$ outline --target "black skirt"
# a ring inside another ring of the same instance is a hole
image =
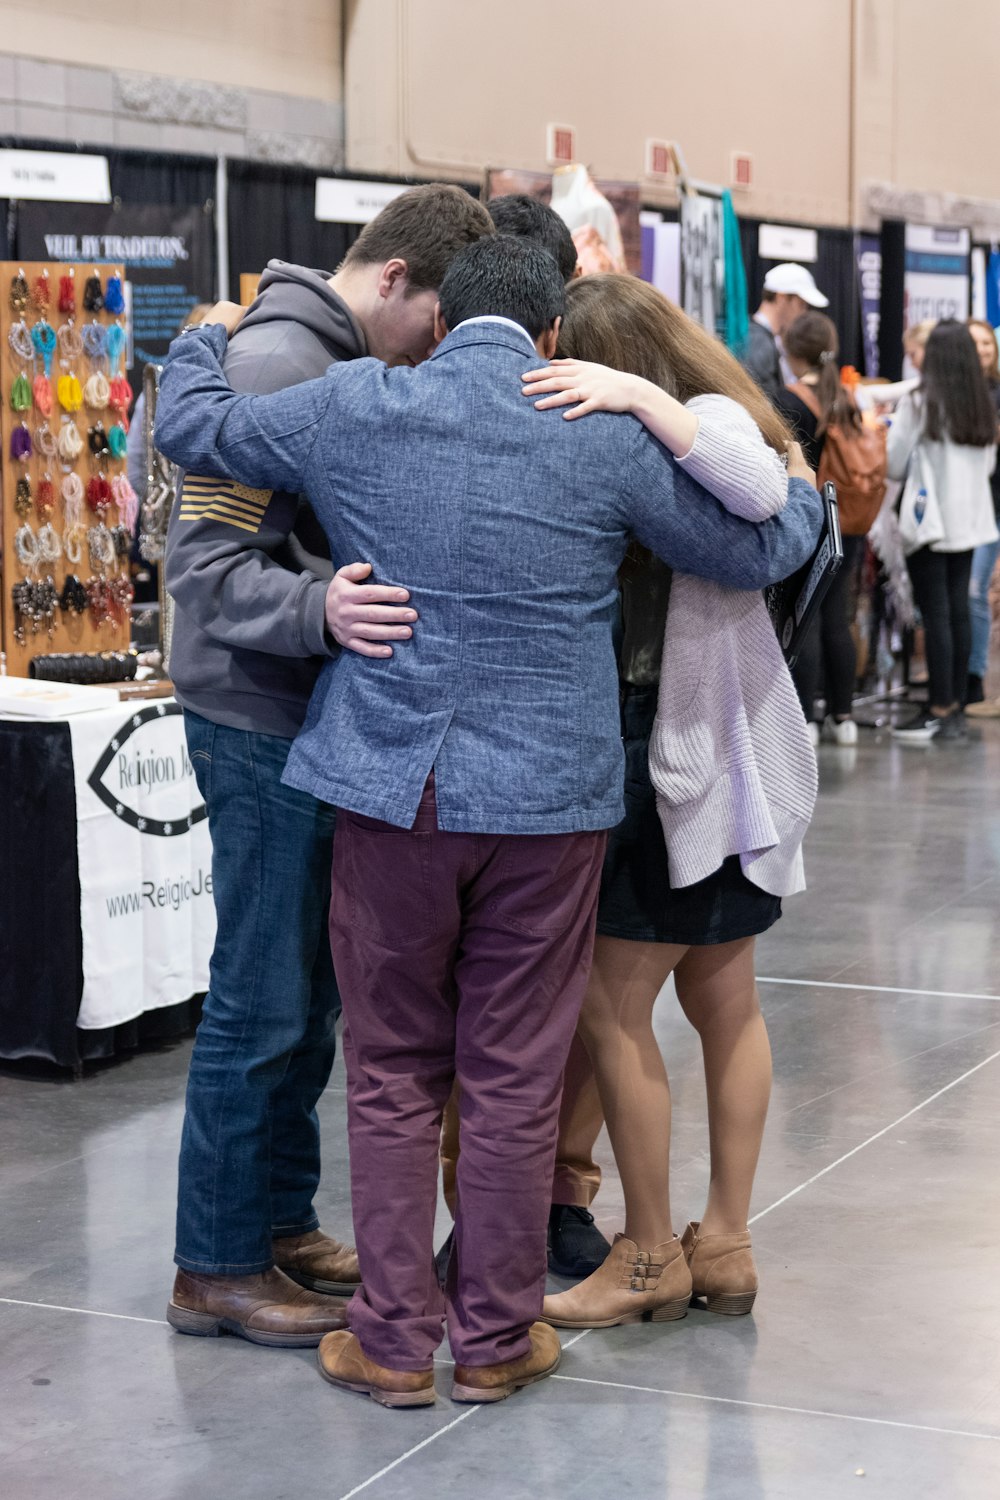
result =
[[[694,885],[671,890],[666,846],[648,770],[648,746],[657,707],[658,689],[656,685],[645,688],[627,688],[622,711],[625,757],[625,819],[611,831],[602,875],[597,924],[598,934],[629,940],[688,945],[716,945],[756,935],[769,929],[781,916],[781,901],[746,879],[738,856],[728,857],[716,872]]]

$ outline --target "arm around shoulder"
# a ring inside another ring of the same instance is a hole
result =
[[[221,365],[226,347],[225,329],[215,324],[187,331],[172,343],[162,376],[156,423],[156,446],[182,468],[247,484],[297,492],[305,489],[310,455],[331,397],[325,377],[268,395],[239,395],[230,387]]]

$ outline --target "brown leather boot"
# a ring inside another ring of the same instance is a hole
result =
[[[485,1366],[456,1365],[451,1396],[453,1401],[472,1404],[498,1402],[510,1396],[518,1389],[540,1381],[553,1373],[560,1366],[561,1348],[557,1335],[542,1322],[534,1322],[529,1331],[531,1351],[518,1359]]]
[[[750,1232],[699,1234],[699,1221],[692,1221],[682,1235],[682,1242],[691,1272],[694,1297],[705,1299],[708,1311],[731,1316],[747,1314],[752,1309],[758,1288],[758,1277],[751,1249]]]
[[[400,1371],[381,1366],[366,1357],[355,1334],[344,1331],[329,1334],[323,1338],[317,1351],[318,1366],[323,1379],[340,1388],[365,1394],[386,1407],[408,1407],[434,1404],[436,1398],[432,1366],[424,1371]]]
[[[277,1238],[272,1241],[272,1250],[275,1263],[286,1275],[299,1284],[315,1292],[349,1297],[360,1286],[361,1279],[357,1255],[353,1247],[344,1245],[317,1229],[300,1236],[288,1238]]]
[[[569,1291],[544,1298],[542,1317],[545,1321],[559,1327],[578,1328],[601,1328],[647,1321],[659,1322],[680,1319],[686,1315],[692,1291],[691,1276],[680,1240],[676,1237],[647,1251],[642,1250],[632,1241],[620,1234],[615,1237],[609,1257],[598,1270]]]
[[[344,1302],[303,1290],[274,1266],[269,1271],[241,1277],[194,1274],[179,1268],[167,1312],[167,1321],[180,1333],[214,1337],[226,1331],[258,1344],[279,1347],[315,1347],[326,1333],[344,1327]]]

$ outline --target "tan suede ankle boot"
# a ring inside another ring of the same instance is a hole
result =
[[[740,1233],[699,1234],[699,1221],[693,1221],[686,1227],[681,1242],[691,1272],[694,1296],[705,1300],[708,1311],[728,1315],[742,1315],[751,1312],[758,1288],[758,1277],[751,1249],[751,1237],[748,1230]]]
[[[677,1237],[656,1246],[650,1251],[643,1251],[632,1241],[619,1234],[615,1238],[609,1256],[598,1270],[567,1292],[544,1298],[542,1317],[545,1322],[561,1327],[576,1328],[608,1327],[648,1320],[655,1322],[675,1320],[686,1316],[692,1290],[691,1277],[681,1243]]]

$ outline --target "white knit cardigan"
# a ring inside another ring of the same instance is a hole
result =
[[[817,789],[816,759],[799,701],[761,592],[737,590],[687,575],[674,574],[668,613],[656,719],[650,741],[649,766],[667,846],[671,884],[675,888],[691,885],[713,873],[730,855],[738,855],[746,878],[770,894],[785,897],[805,888],[802,842],[813,813]],[[744,408],[725,397],[709,394],[687,403],[700,419],[692,450],[678,462],[733,513],[760,522],[780,511],[787,501],[787,471]]]

